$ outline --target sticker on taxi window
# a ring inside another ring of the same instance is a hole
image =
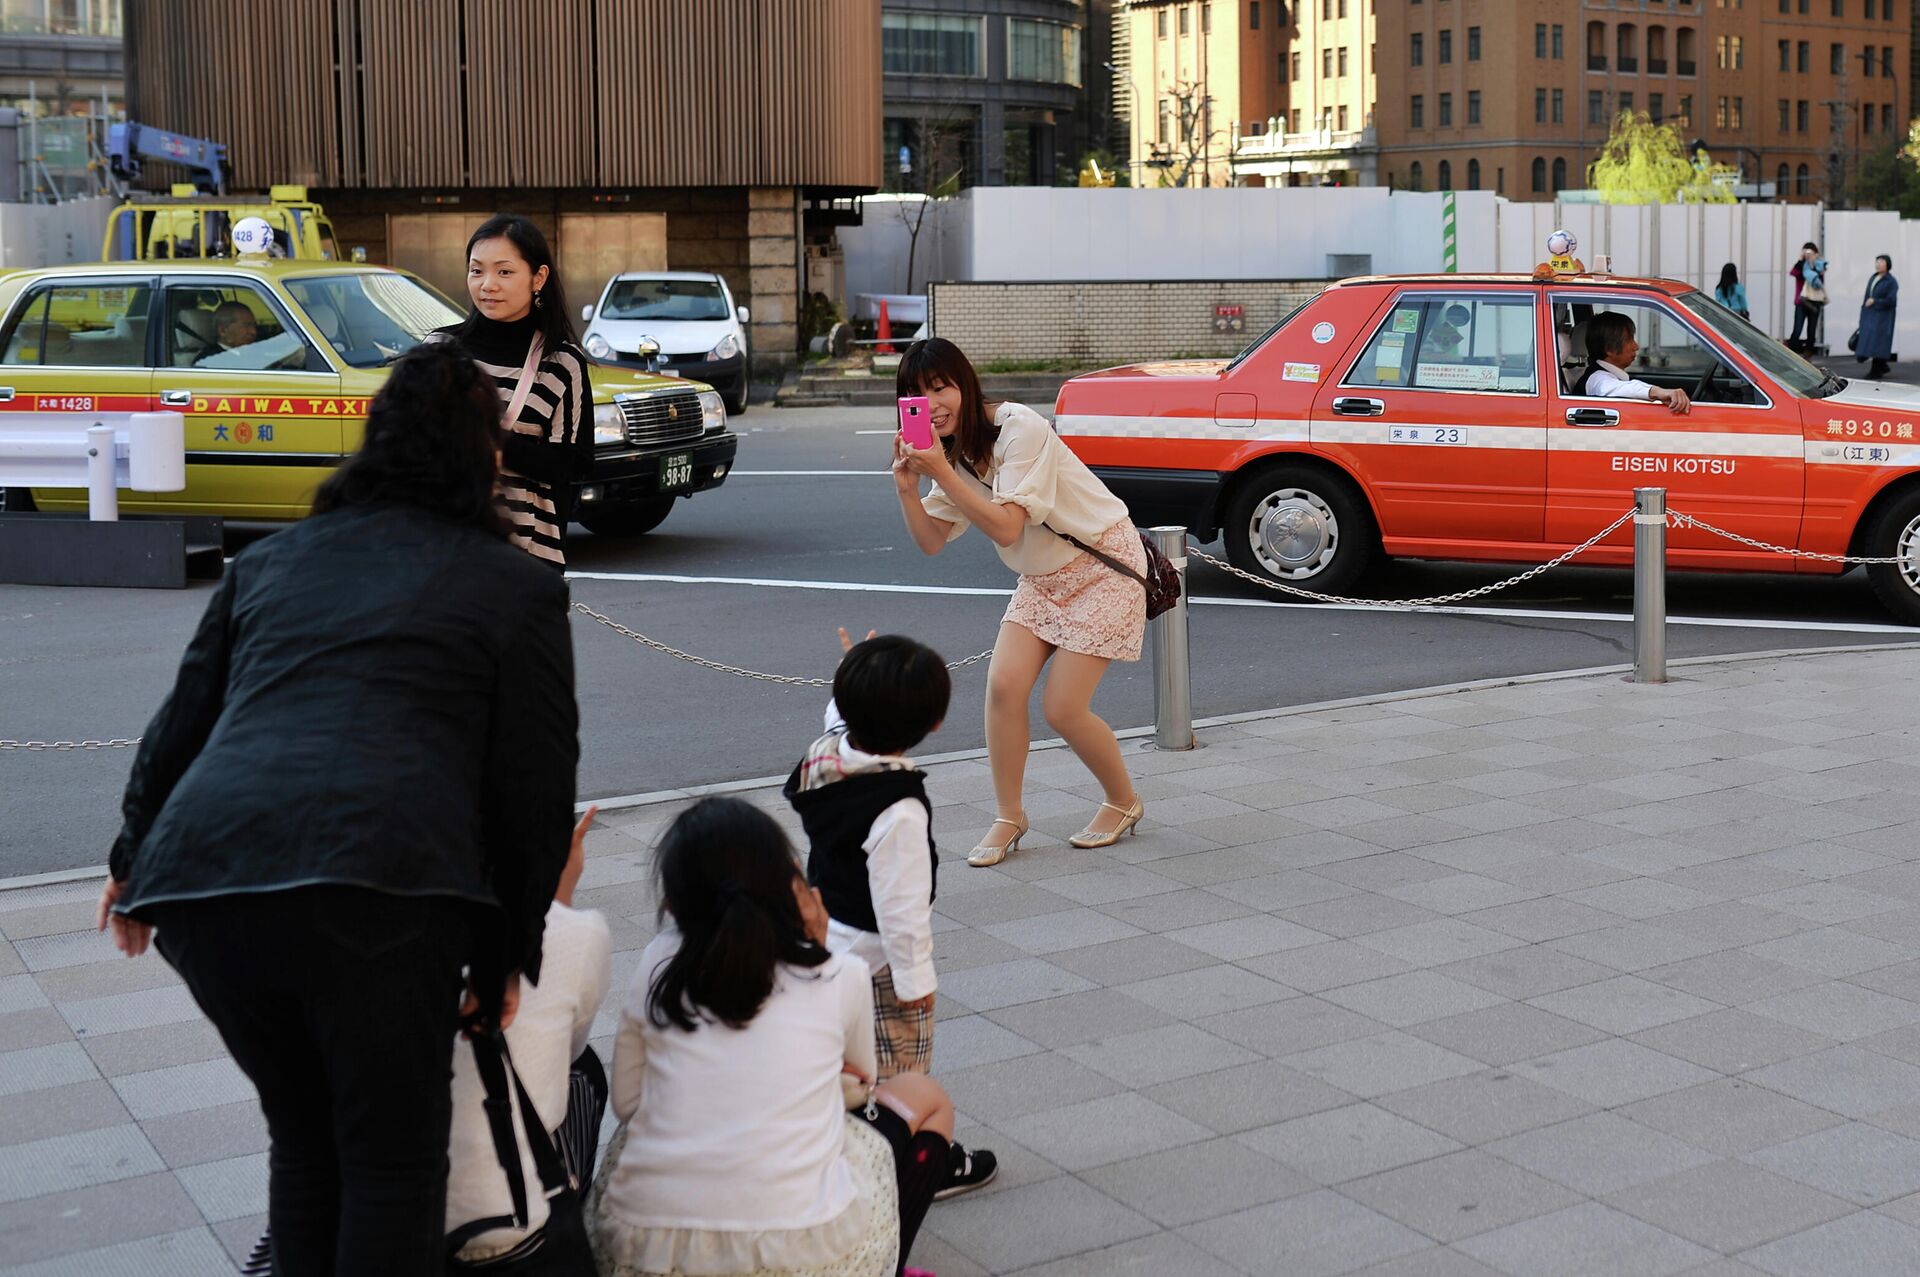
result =
[[[1328,344],[1333,340],[1336,334],[1336,330],[1333,323],[1322,321],[1315,324],[1311,333],[1313,341],[1318,344]]]
[[[1418,328],[1419,318],[1419,311],[1415,309],[1403,309],[1395,312],[1392,319],[1392,329],[1393,333],[1408,334],[1416,332]]]
[[[1321,365],[1312,363],[1286,362],[1283,366],[1283,380],[1310,382],[1317,383],[1321,378]]]
[[[1492,389],[1498,387],[1499,369],[1496,365],[1423,362],[1418,369],[1419,384],[1428,387],[1450,389]]]

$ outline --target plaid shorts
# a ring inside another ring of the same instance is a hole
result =
[[[934,1023],[933,1006],[912,1010],[904,1008],[895,994],[890,969],[883,967],[872,975],[878,1081],[884,1081],[901,1072],[929,1072]]]

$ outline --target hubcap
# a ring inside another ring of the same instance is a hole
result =
[[[1288,487],[1268,494],[1252,511],[1248,538],[1259,564],[1277,578],[1295,580],[1312,577],[1324,569],[1338,551],[1339,524],[1330,506],[1317,493]]]
[[[1920,593],[1920,516],[1908,523],[1896,540],[1893,552],[1898,559],[1896,566],[1906,586],[1916,593]]]

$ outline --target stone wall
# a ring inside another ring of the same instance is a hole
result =
[[[1187,357],[1230,357],[1325,286],[1318,280],[1099,282],[938,282],[929,286],[931,331],[956,343],[976,365],[1016,361],[1060,361],[1089,365]],[[1238,329],[1217,323],[1219,307],[1240,307]]]

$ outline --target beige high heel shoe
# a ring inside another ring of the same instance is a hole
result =
[[[991,867],[1000,863],[1017,848],[1020,840],[1030,829],[1030,822],[1022,821],[1018,822],[1004,818],[996,818],[989,827],[988,833],[990,837],[995,826],[1006,825],[1014,828],[1016,833],[1004,843],[997,844],[984,840],[968,853],[967,862],[972,867]]]
[[[1095,831],[1091,824],[1069,839],[1070,845],[1084,849],[1104,848],[1116,844],[1123,835],[1137,830],[1137,826],[1144,814],[1144,800],[1137,796],[1132,804],[1124,809],[1103,801],[1100,805],[1102,809],[1120,813],[1123,819],[1112,831]]]

